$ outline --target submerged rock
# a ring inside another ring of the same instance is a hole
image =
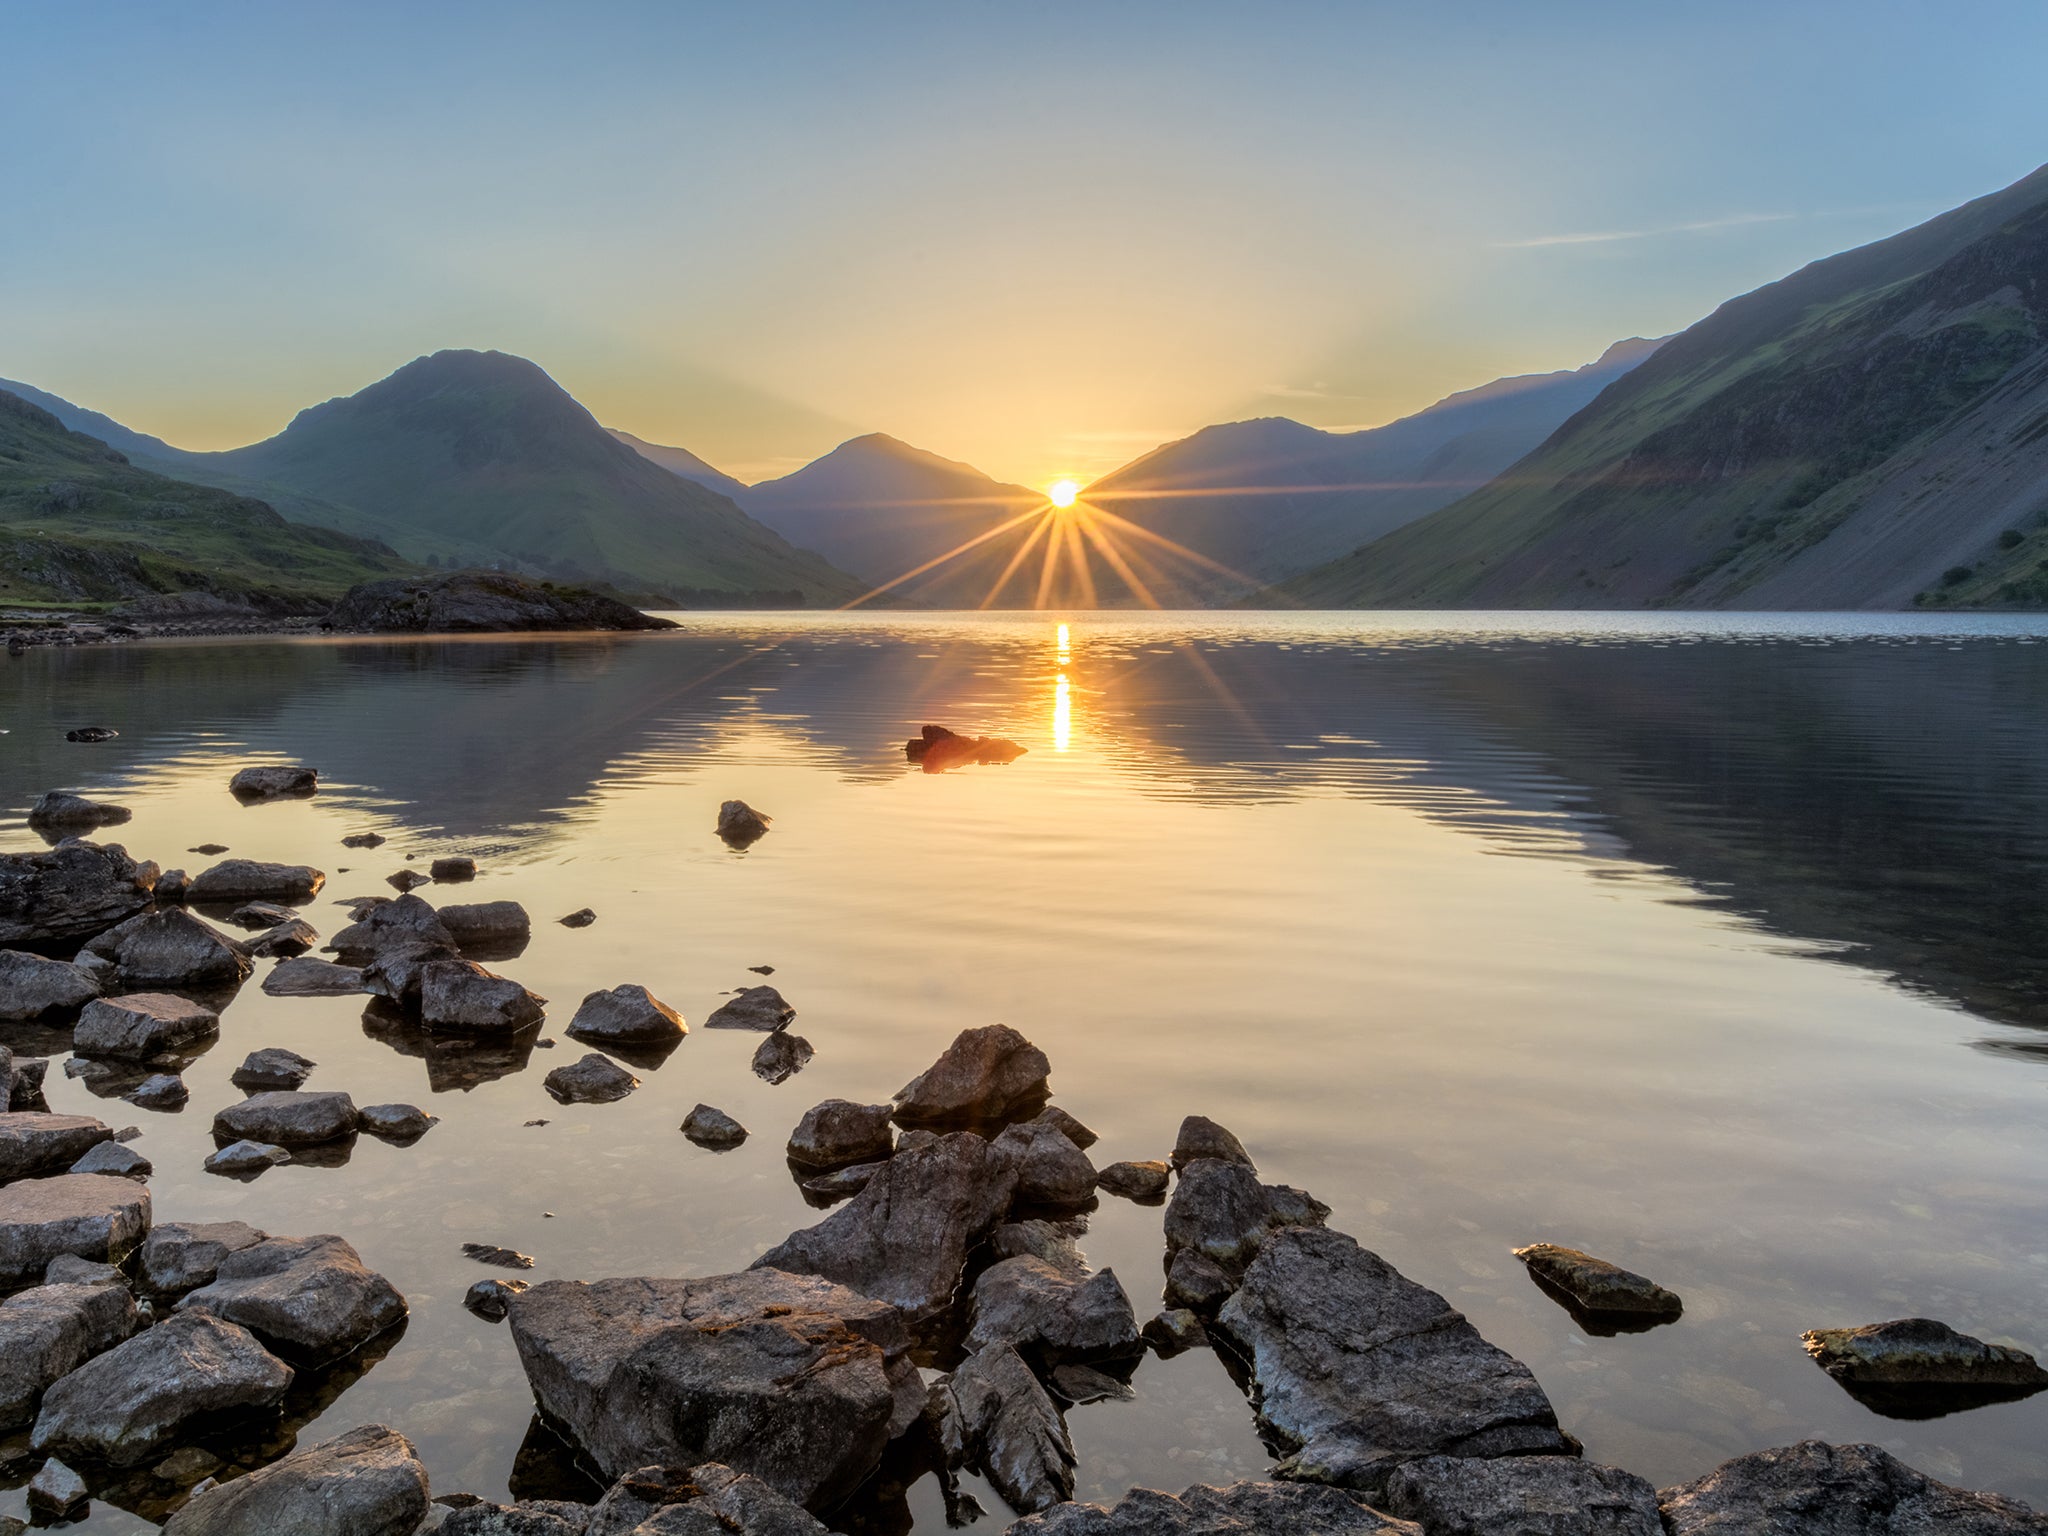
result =
[[[1098,1175],[1096,1187],[1099,1191],[1142,1203],[1152,1203],[1162,1200],[1167,1193],[1170,1172],[1168,1163],[1161,1161],[1121,1161],[1102,1169]]]
[[[363,1107],[359,1112],[361,1130],[390,1142],[408,1145],[421,1137],[433,1126],[439,1123],[439,1117],[427,1113],[412,1104],[391,1103]]]
[[[716,1108],[700,1103],[692,1109],[681,1124],[681,1132],[695,1144],[709,1148],[725,1148],[739,1145],[747,1139],[748,1132],[736,1119]]]
[[[197,1427],[210,1427],[224,1418],[276,1407],[293,1379],[293,1370],[268,1352],[248,1330],[210,1316],[181,1313],[147,1329],[77,1368],[47,1390],[33,1428],[32,1445],[41,1452],[129,1467],[151,1462]]]
[[[1932,1319],[1911,1318],[1853,1328],[1813,1330],[1802,1335],[1806,1351],[1825,1372],[1874,1410],[1892,1417],[1922,1417],[1982,1403],[2013,1400],[2048,1388],[2048,1374],[2030,1354],[2013,1347],[1989,1344]]]
[[[0,1304],[0,1434],[31,1424],[44,1391],[87,1360],[127,1338],[135,1330],[137,1315],[133,1297],[117,1283],[49,1283],[18,1293]]]
[[[1539,1242],[1513,1251],[1532,1275],[1552,1289],[1562,1293],[1576,1309],[1593,1314],[1618,1314],[1673,1319],[1683,1313],[1682,1299],[1641,1275],[1575,1249]]]
[[[743,847],[757,841],[769,832],[772,818],[755,810],[743,801],[729,800],[721,803],[717,819],[716,827],[717,835],[731,845]]]
[[[1560,1455],[1490,1458],[1432,1456],[1400,1465],[1389,1476],[1379,1503],[1389,1514],[1416,1521],[1428,1536],[1664,1536],[1655,1491],[1647,1481],[1623,1470]]]
[[[767,984],[740,988],[729,1000],[711,1013],[705,1021],[706,1028],[740,1028],[766,1032],[782,1029],[793,1020],[797,1011],[785,1001],[777,989]]]
[[[677,1012],[637,984],[625,984],[586,994],[566,1032],[571,1037],[591,1043],[671,1044],[687,1034],[687,1026]]]
[[[593,1052],[585,1055],[576,1062],[558,1067],[547,1073],[543,1081],[546,1091],[559,1103],[611,1103],[623,1098],[640,1086],[640,1080],[605,1056]]]
[[[272,1047],[252,1051],[230,1077],[233,1085],[248,1090],[296,1089],[301,1087],[318,1065],[312,1060],[285,1048]]]
[[[1426,1455],[1492,1456],[1572,1454],[1576,1446],[1560,1430],[1550,1402],[1526,1366],[1487,1341],[1438,1294],[1412,1281],[1346,1235],[1320,1228],[1288,1227],[1269,1237],[1213,1326],[1248,1360],[1262,1429],[1298,1451],[1280,1468],[1284,1476],[1376,1491],[1396,1465]]]
[[[1692,1482],[1659,1491],[1663,1528],[1671,1536],[1801,1536],[1811,1532],[1834,1536],[2023,1536],[2040,1536],[2048,1521],[2020,1502],[1994,1494],[1971,1492],[1934,1481],[1873,1445],[1810,1442],[1738,1456]]]
[[[512,1269],[528,1270],[534,1267],[535,1261],[529,1256],[516,1250],[502,1246],[472,1242],[461,1244],[461,1251],[464,1256],[477,1262]]]
[[[117,1265],[142,1242],[151,1224],[151,1200],[148,1188],[130,1179],[110,1175],[62,1173],[46,1177],[18,1180],[0,1187],[0,1290],[15,1286],[44,1273],[50,1261],[64,1254]]]
[[[97,1118],[41,1112],[9,1112],[0,1112],[0,1183],[64,1172],[95,1147],[111,1140],[112,1130]]]
[[[250,901],[238,906],[229,919],[244,930],[265,930],[293,920],[298,914],[290,906],[270,901]]]
[[[31,1020],[50,1014],[68,1013],[84,1006],[99,994],[98,984],[88,971],[77,965],[23,952],[0,950],[0,1020]]]
[[[96,801],[68,791],[48,791],[36,801],[27,814],[28,825],[33,828],[84,828],[123,823],[131,819],[132,813],[128,808],[106,802]]]
[[[88,1002],[74,1029],[74,1048],[80,1055],[146,1061],[213,1035],[218,1030],[219,1016],[208,1007],[169,993],[140,992]]]
[[[261,765],[246,767],[237,771],[230,780],[229,790],[240,798],[253,800],[287,796],[309,795],[317,790],[318,778],[317,770],[297,765]]]
[[[407,895],[356,908],[351,924],[337,933],[325,948],[349,959],[369,959],[398,944],[423,944],[453,951],[456,941],[433,906],[416,896]]]
[[[134,861],[119,844],[100,845],[73,838],[46,852],[34,854],[0,854],[0,945],[94,935],[146,908],[160,872],[154,863]]]
[[[1204,1116],[1187,1116],[1180,1127],[1171,1159],[1173,1168],[1177,1173],[1196,1161],[1211,1160],[1240,1164],[1256,1172],[1255,1164],[1238,1138],[1224,1127]]]
[[[217,1113],[212,1124],[213,1135],[222,1141],[253,1140],[284,1147],[316,1145],[352,1136],[360,1129],[360,1117],[351,1097],[346,1092],[310,1092],[283,1090],[258,1093]]]
[[[1144,1350],[1131,1304],[1112,1269],[1083,1277],[1033,1256],[1019,1256],[996,1263],[977,1278],[972,1291],[971,1324],[963,1347],[976,1354],[996,1344],[1011,1345],[1042,1372],[1060,1364],[1135,1358]]]
[[[945,1311],[958,1291],[967,1255],[1005,1215],[1014,1196],[1016,1174],[1009,1161],[984,1139],[971,1133],[953,1133],[890,1157],[854,1199],[814,1226],[797,1231],[757,1260],[755,1268],[821,1276],[896,1306],[916,1322]]]
[[[907,1126],[931,1125],[1005,1119],[1043,1102],[1049,1091],[1050,1063],[1044,1052],[1011,1027],[999,1024],[962,1031],[935,1063],[896,1093],[894,1111],[899,1122]]]
[[[109,968],[122,987],[177,986],[195,987],[238,983],[250,974],[252,967],[246,947],[179,907],[142,913],[93,938],[80,952],[80,964]]]
[[[165,1527],[165,1536],[388,1536],[413,1536],[430,1509],[428,1474],[409,1439],[383,1425],[371,1423],[196,1494],[175,1513]]]
[[[415,869],[406,868],[397,871],[386,877],[386,883],[404,894],[409,893],[421,886],[431,883],[431,877],[424,873]]]
[[[159,1111],[171,1111],[181,1108],[189,1099],[189,1090],[179,1074],[156,1073],[144,1078],[134,1089],[122,1097],[136,1106]]]
[[[364,975],[362,969],[330,963],[308,955],[283,959],[262,980],[261,989],[266,995],[276,997],[316,997],[348,995],[364,991]]]
[[[1073,1498],[1076,1458],[1061,1412],[1020,1356],[1008,1344],[997,1344],[969,1357],[954,1373],[950,1383],[970,1461],[978,1464],[1008,1504],[1020,1513],[1038,1512]]]
[[[195,902],[218,903],[260,901],[294,906],[315,896],[324,886],[326,877],[323,871],[307,865],[292,865],[244,859],[229,859],[212,866],[193,877],[188,884],[188,899]]]
[[[786,1149],[790,1161],[806,1169],[823,1170],[889,1158],[896,1144],[889,1105],[863,1105],[842,1099],[827,1099],[809,1109],[790,1136]]]
[[[1135,1489],[1113,1507],[1069,1503],[1012,1524],[1009,1536],[1425,1536],[1420,1526],[1390,1518],[1369,1506],[1360,1495],[1339,1489],[1294,1483],[1244,1481],[1225,1487],[1196,1486],[1176,1497],[1150,1489]]]
[[[909,1337],[895,1308],[822,1280],[758,1268],[738,1274],[699,1279],[631,1279],[544,1283],[512,1299],[509,1322],[518,1353],[544,1413],[568,1431],[605,1476],[618,1477],[650,1464],[685,1467],[714,1460],[753,1475],[804,1506],[826,1508],[856,1488],[876,1466],[889,1439],[915,1420],[925,1394],[908,1356]]]
[[[463,882],[473,880],[477,873],[476,859],[468,856],[443,856],[430,861],[429,873],[435,882]]]
[[[342,846],[350,848],[373,848],[383,845],[388,839],[375,832],[367,832],[347,835],[341,839]]]
[[[226,1257],[263,1241],[268,1234],[241,1221],[225,1221],[212,1223],[163,1223],[154,1228],[140,1250],[141,1277],[149,1289],[161,1295],[179,1294],[209,1283]]]
[[[292,1154],[283,1147],[262,1141],[242,1139],[221,1148],[204,1160],[203,1166],[206,1172],[236,1177],[257,1175],[270,1167],[290,1162]]]
[[[751,1064],[754,1074],[771,1085],[780,1084],[807,1065],[813,1057],[813,1049],[807,1040],[787,1031],[779,1031],[766,1037],[756,1049]]]
[[[179,1312],[204,1312],[248,1328],[269,1348],[289,1360],[319,1365],[339,1359],[406,1318],[406,1300],[386,1278],[366,1268],[356,1250],[340,1236],[324,1234],[305,1238],[271,1237],[223,1257],[211,1282],[185,1296],[178,1304]]]
[[[587,927],[596,921],[596,915],[593,909],[583,908],[557,919],[560,925],[571,928]]]
[[[84,1174],[109,1174],[138,1180],[146,1178],[153,1172],[153,1162],[128,1146],[109,1140],[97,1144],[70,1166],[69,1172]]]
[[[476,1281],[466,1291],[463,1304],[472,1313],[489,1321],[497,1322],[504,1319],[512,1299],[529,1288],[528,1282],[518,1280],[493,1278]]]
[[[462,960],[439,960],[424,966],[419,990],[422,1021],[432,1028],[479,1032],[510,1032],[541,1022],[545,1000],[509,978],[500,977],[473,962]]]

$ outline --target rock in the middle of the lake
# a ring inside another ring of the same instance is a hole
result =
[[[516,1347],[544,1414],[569,1431],[606,1476],[616,1478],[650,1464],[683,1466],[716,1460],[760,1478],[780,1492],[813,1508],[826,1507],[853,1490],[876,1467],[887,1443],[921,1413],[925,1391],[908,1356],[909,1337],[897,1309],[824,1280],[758,1268],[738,1274],[700,1279],[626,1279],[547,1282],[511,1299],[509,1321]]]
[[[354,1135],[360,1127],[359,1115],[351,1097],[346,1092],[313,1092],[278,1090],[255,1094],[216,1113],[212,1127],[215,1136],[224,1141],[248,1139],[285,1147],[316,1145]]]

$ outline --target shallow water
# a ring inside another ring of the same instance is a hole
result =
[[[775,1088],[747,1070],[758,1035],[698,1029],[622,1103],[558,1107],[539,1079],[582,1051],[566,1040],[484,1081],[366,1033],[359,1002],[239,995],[177,1115],[99,1099],[52,1066],[51,1105],[143,1127],[158,1220],[245,1219],[275,1232],[340,1231],[408,1295],[413,1317],[388,1353],[298,1428],[307,1443],[379,1419],[414,1438],[440,1491],[541,1490],[551,1463],[522,1448],[532,1404],[506,1331],[462,1310],[473,1240],[533,1253],[535,1278],[729,1271],[812,1220],[780,1154],[789,1127],[820,1098],[885,1099],[968,1024],[1011,1022],[1051,1054],[1057,1101],[1102,1133],[1094,1161],[1163,1156],[1190,1111],[1232,1126],[1270,1179],[1306,1186],[1335,1208],[1331,1221],[1442,1293],[1533,1369],[1590,1455],[1669,1484],[1743,1451],[1809,1436],[1878,1442],[1935,1476],[2048,1504],[2048,1397],[1911,1423],[1863,1408],[1804,1358],[1800,1331],[1921,1313],[2037,1352],[2048,1347],[2048,621],[2016,617],[1211,615],[687,617],[680,635],[556,640],[202,642],[28,653],[0,666],[0,841],[37,848],[20,815],[46,787],[111,794],[136,814],[104,839],[196,871],[200,842],[329,871],[306,915],[326,934],[347,920],[335,904],[439,853],[474,853],[482,875],[431,900],[520,899],[537,920],[531,945],[497,967],[551,998],[551,1037],[588,990],[640,981],[696,1022],[769,963],[817,1060]],[[1139,1369],[1136,1400],[1074,1410],[1082,1498],[1257,1474],[1271,1465],[1221,1364],[1202,1351]],[[363,1139],[343,1167],[281,1167],[246,1185],[199,1170],[244,1053],[288,1045],[321,1063],[309,1086],[423,1104],[443,1122],[410,1149]],[[1590,1248],[1682,1293],[1684,1319],[1648,1333],[1594,1338],[1534,1288],[1509,1250],[1539,1238]],[[1150,1315],[1160,1285],[1160,1212],[1105,1198],[1084,1245]],[[927,776],[904,762],[901,742],[926,721],[1012,737],[1031,750],[1015,764]],[[317,798],[244,808],[224,788],[233,766],[272,758],[320,767]],[[861,1529],[944,1529],[931,1479],[863,1506]],[[737,1152],[701,1152],[676,1127],[699,1100],[729,1110],[755,1133]],[[710,833],[718,802],[738,795],[775,816],[774,832],[741,854]],[[96,1503],[92,1530],[142,1529],[136,1516]],[[65,743],[77,724],[117,726],[107,745]],[[597,924],[569,931],[551,920],[588,905]],[[339,846],[368,829],[391,839],[372,852]]]

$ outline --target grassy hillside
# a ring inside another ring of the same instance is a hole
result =
[[[1889,240],[1830,258],[1722,307],[1605,391],[1539,448],[1480,491],[1281,588],[1283,598],[1312,606],[1894,607],[1994,593],[2033,570],[2032,527],[2048,503],[2048,400],[2040,384],[2048,333],[2048,169]],[[1942,582],[1961,564],[1971,575]]]
[[[293,524],[260,501],[168,478],[138,467],[101,441],[66,429],[54,415],[8,391],[0,390],[0,603],[115,601],[179,592],[203,592],[277,611],[318,612],[354,583],[408,571],[412,567],[385,546],[337,532]]]

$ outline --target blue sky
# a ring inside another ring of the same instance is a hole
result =
[[[1527,4],[879,3],[584,5],[39,5],[0,0],[7,188],[0,210],[0,376],[23,378],[189,447],[227,447],[278,431],[296,411],[442,346],[496,347],[534,357],[609,424],[689,447],[749,478],[791,467],[856,432],[880,429],[1016,480],[1093,473],[1209,421],[1281,413],[1327,427],[1379,423],[1493,376],[1581,364],[1617,337],[1679,329],[1737,292],[2006,184],[2048,159],[2048,5],[2027,3]]]

